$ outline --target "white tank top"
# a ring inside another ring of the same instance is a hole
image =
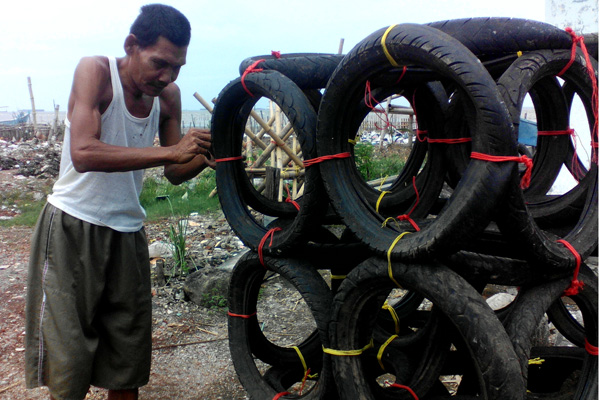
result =
[[[92,172],[80,173],[76,171],[71,160],[70,147],[70,122],[65,119],[65,130],[59,176],[48,199],[51,204],[69,214],[84,221],[97,225],[106,226],[121,232],[135,232],[142,228],[145,212],[139,202],[143,179],[143,170],[107,173],[103,172]],[[113,97],[110,104],[101,117],[101,141],[108,144],[126,147],[152,147],[159,126],[160,106],[159,98],[155,97],[149,116],[145,118],[138,118],[131,115],[126,107],[121,83],[115,57],[109,57]]]

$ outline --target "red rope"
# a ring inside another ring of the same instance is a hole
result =
[[[303,164],[305,168],[324,161],[334,159],[339,159],[352,157],[350,152],[343,152],[345,153],[340,153],[332,155],[329,155],[318,157],[304,161]]]
[[[228,315],[233,317],[237,317],[241,318],[248,319],[254,316],[256,316],[257,312],[256,311],[253,313],[248,315],[236,314],[229,311],[228,310]]]
[[[513,161],[525,164],[526,170],[521,180],[521,185],[520,185],[522,189],[529,187],[531,181],[531,177],[533,162],[529,157],[525,156],[495,156],[481,153],[477,152],[471,152],[471,158],[476,159],[487,161],[496,162],[502,162]]]
[[[571,162],[571,167],[574,172],[574,177],[578,182],[580,177],[585,173],[582,170],[578,161],[577,148],[577,136],[575,130],[571,128],[565,130],[549,131],[538,131],[538,136],[546,136],[565,135],[569,135],[573,137],[572,141],[574,149],[573,156]]]
[[[275,57],[276,59],[280,59],[281,57],[281,52],[279,51],[271,51],[271,55]]]
[[[215,162],[223,162],[232,161],[241,160],[244,158],[241,156],[236,156],[232,157],[218,159],[215,159]]]
[[[561,239],[556,242],[563,244],[575,257],[576,261],[576,268],[575,266],[574,274],[569,287],[564,291],[564,296],[572,296],[577,295],[584,286],[584,282],[579,280],[578,279],[579,272],[581,264],[581,256],[570,243],[563,239]]]
[[[265,61],[265,59],[261,59],[256,61],[248,67],[246,69],[242,75],[241,80],[242,85],[245,91],[252,97],[254,97],[254,96],[247,87],[245,83],[245,79],[248,74],[250,73],[263,71],[263,69],[261,68],[256,68],[256,66],[260,63]]]
[[[564,135],[575,135],[575,130],[571,128],[570,128],[566,130],[546,131],[538,131],[538,136],[545,136]]]
[[[259,258],[261,265],[265,266],[263,255],[263,248],[266,241],[270,236],[271,240],[269,244],[269,248],[272,245],[274,233],[283,229],[279,227],[275,227],[275,228],[270,229],[264,236],[261,240],[258,247],[258,252]]]
[[[598,356],[598,347],[592,345],[587,341],[587,337],[585,340],[585,348],[587,352],[591,355],[596,356]]]
[[[401,81],[405,74],[407,70],[407,67],[405,66],[404,65],[403,70],[399,78],[398,79],[395,83],[396,84],[397,84]]]
[[[306,381],[309,376],[311,370],[308,368],[305,372],[305,374],[302,380],[301,386],[299,390],[299,395],[301,396],[305,386]]]
[[[284,396],[289,395],[287,394],[291,394],[290,393],[286,391],[287,392],[283,392],[276,394],[273,398],[273,400],[277,400]]]
[[[598,154],[597,150],[598,146],[598,87],[595,73],[590,61],[589,54],[586,47],[583,36],[577,36],[571,27],[566,27],[566,32],[570,34],[572,39],[571,57],[569,61],[561,71],[556,75],[560,77],[569,69],[575,60],[577,44],[580,46],[586,62],[586,68],[592,84],[592,106],[594,118],[594,125],[591,133],[592,139],[592,161],[597,164],[598,160]]]
[[[287,192],[287,196],[285,200],[286,203],[290,203],[294,205],[297,210],[300,211],[300,207],[298,203],[297,202],[293,200],[288,187],[289,186],[285,185],[285,188]]]
[[[416,223],[412,218],[410,218],[411,213],[414,211],[420,200],[419,194],[418,190],[416,186],[416,178],[414,175],[412,184],[416,194],[416,200],[411,210],[406,214],[398,216],[397,219],[400,221],[408,221],[413,227],[416,231],[420,231],[420,229]]]
[[[389,118],[388,114],[383,106],[372,96],[371,87],[370,81],[366,80],[365,89],[364,100],[365,104],[371,111],[375,112],[378,118],[385,123],[385,127],[381,128],[375,122],[375,126],[377,129],[382,129],[390,127],[394,127]],[[396,82],[396,84],[399,83],[406,73],[407,68],[405,65],[399,78]],[[380,113],[386,116],[382,118],[379,115]],[[377,106],[381,107],[381,110],[376,110]]]
[[[465,138],[455,138],[441,139],[437,139],[427,138],[428,142],[431,143],[437,143],[454,144],[467,143],[472,141],[472,138],[468,137],[463,137]]]
[[[409,392],[415,400],[419,400],[418,396],[416,394],[410,387],[403,385],[395,383],[392,383],[388,382],[389,386],[398,388],[403,389]]]
[[[457,144],[471,142],[472,138],[468,137],[458,138],[453,138],[439,139],[429,138],[428,136],[424,136],[421,139],[421,135],[427,135],[428,131],[426,130],[417,130],[417,139],[421,142],[435,143],[452,144]]]

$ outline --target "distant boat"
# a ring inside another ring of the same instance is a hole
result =
[[[30,112],[25,112],[21,111],[17,113],[0,113],[0,125],[11,126],[27,123],[29,119]]]

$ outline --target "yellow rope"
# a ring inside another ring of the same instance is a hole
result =
[[[381,39],[381,43],[385,56],[394,67],[399,67],[399,65],[393,58],[389,52],[385,43],[388,35],[392,29],[397,25],[395,24],[387,28],[387,29]]]
[[[387,194],[392,192],[386,191],[382,191],[376,203],[376,212],[379,213],[379,207],[381,202],[383,198],[383,197]]]
[[[383,371],[385,368],[381,360],[383,353],[384,352],[386,347],[395,339],[398,338],[398,335],[392,335],[379,349],[378,353],[377,354],[377,359]]]
[[[528,364],[531,365],[540,365],[544,363],[545,361],[546,360],[539,358],[541,357],[536,357],[538,358],[530,359],[529,358]]]
[[[304,373],[306,376],[307,369],[308,371],[307,365],[303,356],[300,350],[297,346],[292,346],[292,347],[297,353],[300,359],[304,369]]]
[[[328,354],[339,356],[355,356],[360,355],[366,350],[370,348],[374,347],[373,339],[371,339],[371,341],[365,346],[361,349],[355,350],[339,350],[327,348],[323,347],[323,351]]]
[[[331,279],[337,279],[342,280],[346,278],[348,276],[344,275],[331,275]]]
[[[397,335],[400,331],[399,320],[398,316],[394,308],[390,306],[386,300],[383,306],[382,305],[382,309],[389,311],[393,320],[394,320],[395,326],[395,331]]]
[[[388,274],[391,280],[399,287],[401,287],[401,285],[397,282],[393,276],[391,259],[391,255],[392,251],[395,246],[406,234],[410,234],[412,232],[405,232],[401,234],[392,242],[392,243],[387,253],[388,265]]]

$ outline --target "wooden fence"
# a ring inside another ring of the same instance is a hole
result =
[[[38,124],[35,130],[33,124],[21,124],[9,126],[4,126],[0,125],[0,139],[7,141],[27,141],[36,137],[41,138],[48,138],[52,137],[57,140],[61,140],[64,133],[64,123],[55,127],[49,124],[42,125]]]

